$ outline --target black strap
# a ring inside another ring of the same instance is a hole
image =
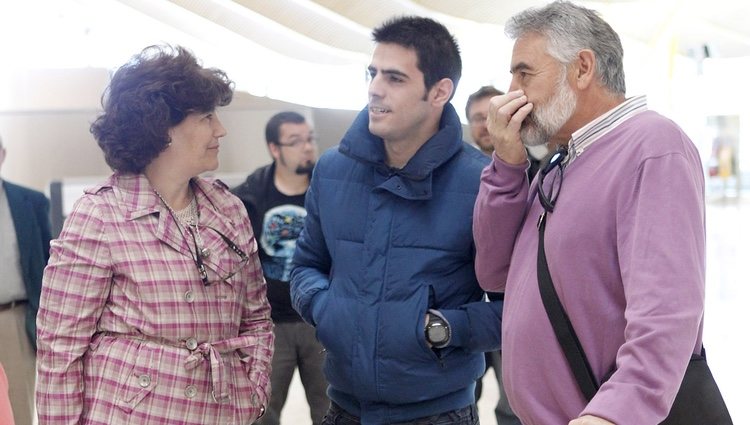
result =
[[[550,275],[544,248],[544,233],[546,225],[546,211],[540,217],[538,224],[539,235],[537,269],[539,289],[544,306],[556,336],[582,393],[587,400],[591,400],[597,392],[599,385],[594,375],[570,320],[564,309],[556,292]]]

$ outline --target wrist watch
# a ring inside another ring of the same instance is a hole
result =
[[[444,319],[437,315],[432,313],[428,313],[428,322],[425,326],[425,339],[435,348],[444,348],[449,343],[451,335],[449,326]]]

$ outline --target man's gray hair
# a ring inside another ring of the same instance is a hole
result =
[[[537,33],[542,35],[548,40],[547,49],[549,54],[563,64],[571,63],[581,49],[589,49],[594,52],[596,60],[596,71],[601,83],[613,93],[625,94],[625,85],[623,63],[623,49],[619,37],[609,24],[602,19],[596,11],[582,7],[566,1],[556,1],[543,7],[524,10],[509,19],[505,27],[506,34],[515,40],[529,33]]]

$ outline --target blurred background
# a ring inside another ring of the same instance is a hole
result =
[[[324,148],[337,143],[356,112],[366,104],[366,70],[372,47],[370,29],[393,15],[416,14],[434,17],[447,25],[459,40],[465,69],[453,103],[462,112],[467,96],[482,85],[493,84],[504,90],[509,85],[509,61],[512,44],[503,33],[504,20],[517,11],[545,2],[534,0],[497,1],[485,0],[382,0],[378,2],[343,0],[0,0],[0,131],[12,151],[3,172],[6,176],[40,188],[61,177],[100,175],[108,172],[87,129],[96,114],[111,71],[145,46],[164,42],[187,46],[207,65],[223,68],[236,83],[238,95],[224,117],[229,126],[219,173],[244,172],[267,161],[261,130],[267,118],[280,108],[296,108],[313,120]],[[625,49],[627,95],[648,94],[650,107],[677,121],[700,147],[711,182],[711,195],[736,197],[750,179],[750,149],[745,148],[750,133],[741,131],[750,119],[746,101],[750,95],[750,53],[750,6],[739,0],[604,0],[577,2],[598,10],[621,36]],[[26,164],[33,159],[36,165],[32,171]]]
[[[2,177],[46,192],[52,197],[58,224],[82,189],[110,173],[88,129],[100,108],[100,98],[113,70],[147,45],[162,43],[181,44],[193,51],[207,65],[224,69],[236,83],[237,93],[234,102],[219,112],[229,133],[223,140],[218,175],[233,185],[258,166],[270,162],[262,132],[268,117],[285,108],[302,112],[314,125],[322,150],[338,143],[357,111],[366,105],[366,70],[372,48],[370,30],[389,17],[406,14],[429,16],[441,21],[457,36],[465,68],[453,103],[461,115],[468,95],[488,83],[505,90],[510,82],[509,65],[512,42],[505,37],[502,26],[508,17],[524,8],[547,3],[534,0],[377,0],[0,0],[0,134],[9,153],[2,170]],[[624,44],[627,95],[647,94],[650,107],[677,122],[698,146],[703,160],[707,185],[708,269],[705,339],[710,363],[738,424],[750,423],[750,408],[740,400],[750,369],[743,365],[748,345],[741,330],[750,317],[744,304],[750,294],[739,266],[750,258],[747,202],[750,185],[750,35],[750,7],[746,1],[719,0],[595,0],[575,2],[599,11],[620,35]]]

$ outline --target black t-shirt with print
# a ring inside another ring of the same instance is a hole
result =
[[[271,315],[274,322],[293,322],[302,320],[291,304],[289,281],[292,267],[292,259],[298,238],[303,228],[306,215],[304,204],[305,194],[288,196],[278,191],[273,181],[273,168],[264,167],[266,172],[252,175],[246,183],[233,190],[245,203],[259,248],[259,256],[267,283],[267,296],[272,309]]]

